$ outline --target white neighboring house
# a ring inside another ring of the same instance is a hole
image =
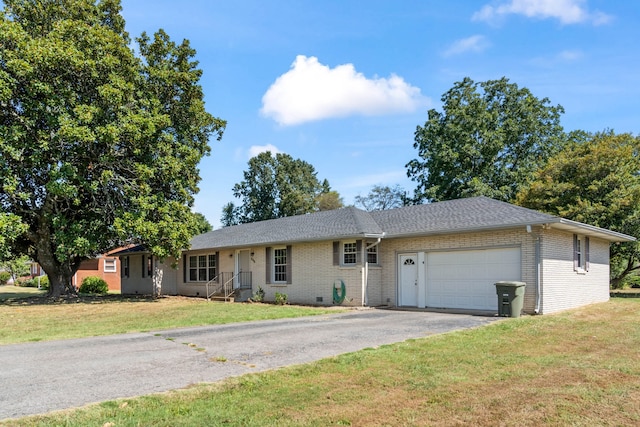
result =
[[[276,291],[287,294],[290,303],[320,305],[377,306],[480,310],[497,311],[498,300],[495,285],[499,281],[525,282],[524,313],[550,313],[609,299],[609,245],[613,242],[634,241],[633,237],[483,197],[476,197],[381,211],[367,212],[353,207],[226,227],[194,237],[180,260],[158,260],[139,246],[118,253],[121,263],[122,294],[153,294],[154,271],[161,271],[161,293],[171,295],[206,296],[226,285],[244,300],[262,287],[267,301],[274,301]]]

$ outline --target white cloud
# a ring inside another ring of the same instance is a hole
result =
[[[475,35],[470,37],[456,41],[444,52],[444,56],[451,56],[460,54],[468,52],[473,52],[478,53],[483,51],[491,45],[484,36],[480,35]]]
[[[271,144],[268,144],[263,146],[255,145],[250,147],[248,151],[249,158],[252,158],[264,152],[270,151],[272,154],[281,153],[281,151],[275,146]]]
[[[495,6],[491,5],[485,5],[471,17],[473,21],[486,21],[492,23],[510,14],[514,14],[523,15],[530,18],[538,18],[542,19],[553,18],[558,19],[563,24],[591,23],[594,25],[602,25],[610,22],[612,18],[610,15],[597,11],[589,11],[585,6],[586,0],[509,0],[511,1],[499,3]]]
[[[368,79],[361,73],[357,72],[352,64],[339,65],[333,69],[320,63],[317,58],[298,55],[289,71],[278,77],[263,96],[261,114],[272,118],[281,125],[292,125],[329,118],[342,117],[353,115],[380,115],[415,111],[418,107],[428,105],[428,99],[422,96],[419,88],[410,85],[394,73],[388,78],[378,78]]]

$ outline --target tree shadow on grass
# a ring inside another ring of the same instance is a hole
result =
[[[81,304],[102,304],[128,302],[156,302],[166,297],[163,296],[155,297],[148,295],[129,295],[109,294],[105,295],[85,294],[80,294],[76,296],[64,296],[57,298],[50,298],[45,295],[37,295],[25,296],[22,294],[5,293],[0,295],[0,305],[19,306],[50,305]]]

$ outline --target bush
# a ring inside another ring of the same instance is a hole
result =
[[[50,284],[48,276],[44,275],[45,276],[40,276],[40,289],[48,290],[50,286]],[[38,277],[33,279],[36,283],[36,287],[37,285]]]
[[[252,299],[256,302],[263,302],[264,300],[265,292],[262,287],[259,286],[257,290],[254,294]]]
[[[9,272],[5,271],[1,271],[0,274],[0,285],[6,285],[11,277],[11,275]]]
[[[82,283],[79,289],[79,293],[100,294],[108,294],[108,286],[105,280],[95,276],[91,276],[83,279]]]
[[[37,288],[38,285],[36,280],[32,278],[26,279],[22,278],[17,280],[17,286],[24,287],[30,287]]]
[[[283,305],[287,304],[288,300],[288,298],[287,294],[276,292],[275,295],[275,303],[279,305]]]

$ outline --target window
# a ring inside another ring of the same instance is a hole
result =
[[[287,283],[287,252],[286,248],[274,248],[273,253],[273,278],[275,283]]]
[[[585,236],[575,234],[573,235],[574,261],[574,270],[578,272],[585,272],[589,270],[589,238]]]
[[[146,270],[147,268],[147,273],[148,277],[151,277],[153,272],[153,257],[151,256],[150,255],[147,259]]]
[[[105,258],[104,261],[104,272],[108,272],[111,273],[116,272],[116,259],[114,258]]]
[[[287,246],[285,247],[266,247],[266,279],[267,283],[284,284],[292,284],[292,246]]]
[[[347,266],[351,267],[362,263],[362,258],[363,250],[362,246],[363,242],[362,240],[356,240],[352,241],[333,241],[333,266]],[[374,249],[370,258],[373,259],[375,252],[375,257],[377,261],[377,249]],[[368,258],[369,260],[369,255],[367,253]]]
[[[129,277],[129,258],[128,256],[122,258],[122,277]]]
[[[356,264],[357,255],[357,251],[356,242],[345,242],[343,245],[343,265],[351,265]]]
[[[368,248],[367,251],[367,262],[370,264],[378,264],[378,245],[376,244],[377,245]]]
[[[188,280],[191,282],[206,282],[215,279],[217,275],[217,254],[207,254],[203,255],[199,255],[189,256],[188,271]]]

